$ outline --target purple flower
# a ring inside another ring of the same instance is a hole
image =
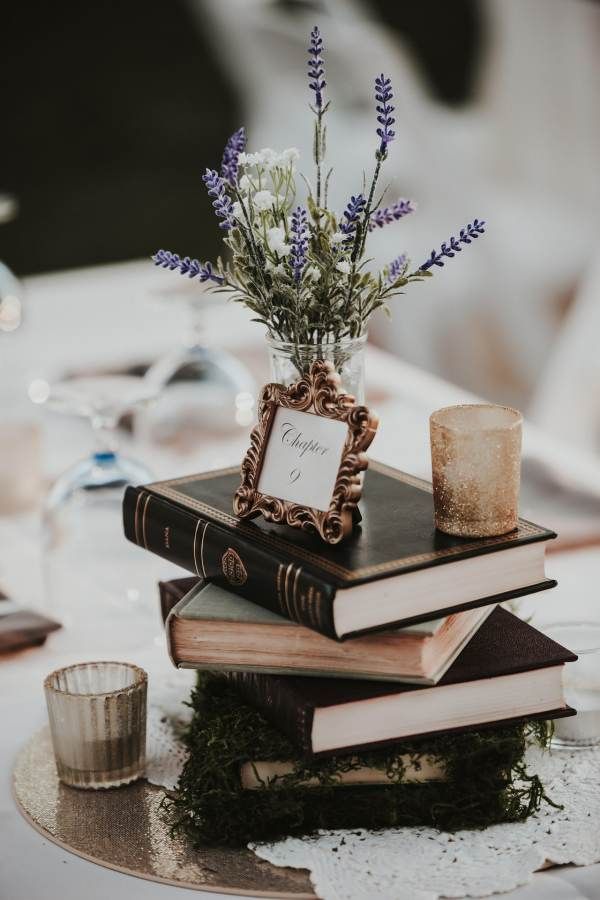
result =
[[[377,130],[377,134],[380,138],[381,142],[378,151],[378,156],[383,159],[387,154],[387,145],[395,138],[395,132],[391,129],[396,120],[391,116],[395,108],[390,102],[393,98],[391,83],[391,79],[382,74],[375,79],[375,98],[377,102],[376,109],[378,113],[377,120],[380,126]]]
[[[472,224],[468,224],[460,230],[458,238],[451,236],[448,242],[441,245],[440,251],[432,250],[430,257],[419,267],[419,271],[428,271],[433,265],[443,267],[444,265],[443,257],[452,258],[458,252],[462,250],[461,244],[469,244],[480,235],[484,233],[485,221],[475,219]]]
[[[308,245],[307,230],[307,215],[306,210],[299,206],[292,212],[290,229],[292,236],[291,240],[290,263],[296,284],[300,281],[306,261],[306,253]]]
[[[343,214],[345,221],[340,222],[339,230],[346,235],[345,243],[351,241],[355,232],[358,219],[360,215],[365,209],[366,201],[363,195],[360,194],[356,196],[352,196]]]
[[[227,194],[225,181],[219,175],[216,170],[211,170],[207,168],[205,173],[202,178],[207,187],[208,195],[213,198],[212,202],[216,215],[224,220],[218,224],[222,229],[229,230],[234,226],[235,222],[233,215],[232,204],[231,200]]]
[[[368,230],[372,231],[377,227],[381,228],[415,211],[416,207],[413,201],[401,198],[391,206],[376,210],[370,217],[368,226]]]
[[[224,149],[221,165],[221,177],[234,187],[237,182],[239,154],[244,151],[246,144],[246,134],[243,125],[229,137]]]
[[[181,275],[186,275],[190,278],[198,277],[201,282],[212,281],[218,284],[222,284],[224,280],[221,276],[216,275],[213,270],[212,264],[208,261],[203,264],[196,259],[192,259],[188,257],[182,259],[179,255],[167,250],[159,249],[152,258],[155,265],[172,270],[178,270]]]
[[[387,267],[387,281],[391,284],[395,282],[401,275],[407,263],[407,255],[404,253],[394,259]]]
[[[323,101],[322,92],[326,85],[324,78],[325,70],[322,55],[323,49],[323,43],[319,29],[316,25],[312,31],[310,37],[310,44],[308,48],[309,57],[308,62],[308,67],[309,87],[315,92],[315,102],[317,109],[321,110]]]

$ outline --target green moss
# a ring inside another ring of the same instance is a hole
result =
[[[445,767],[447,781],[403,785],[403,768],[394,751],[382,750],[315,760],[301,760],[292,744],[251,707],[243,702],[223,675],[200,673],[190,704],[195,713],[184,738],[190,753],[176,791],[165,800],[166,815],[174,828],[186,834],[197,845],[241,846],[251,841],[270,840],[285,835],[307,834],[319,828],[369,828],[409,825],[427,825],[450,831],[524,819],[538,809],[543,799],[548,800],[538,777],[527,773],[523,760],[528,741],[547,745],[551,727],[543,721],[525,725],[403,742],[400,749],[416,765],[422,756],[431,756]],[[278,779],[275,786],[244,791],[239,778],[240,765],[251,760],[295,760],[295,771]],[[339,773],[363,765],[377,767],[388,774],[389,786],[335,786]],[[319,787],[301,787],[308,778],[317,778]]]

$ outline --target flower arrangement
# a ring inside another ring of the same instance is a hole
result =
[[[326,137],[325,117],[331,105],[324,95],[326,87],[322,37],[317,26],[310,34],[308,73],[314,119],[313,157],[315,169],[313,183],[304,177],[307,190],[306,206],[298,204],[296,178],[297,150],[246,152],[246,133],[242,127],[227,140],[219,172],[207,168],[203,179],[230,254],[230,261],[204,262],[161,249],[153,257],[154,264],[211,284],[214,290],[226,292],[254,312],[254,320],[264,325],[270,337],[297,345],[322,345],[365,334],[370,316],[411,283],[431,276],[433,267],[440,267],[483,233],[485,223],[475,218],[414,269],[403,252],[379,272],[370,272],[365,252],[367,237],[372,231],[391,225],[415,211],[415,202],[403,198],[383,207],[384,193],[376,195],[382,168],[396,134],[391,79],[382,74],[375,79],[374,92],[378,140],[374,154],[375,161],[370,184],[351,197],[341,215],[328,208],[328,191],[332,170],[325,171]]]

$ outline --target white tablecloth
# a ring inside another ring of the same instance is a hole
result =
[[[173,346],[184,327],[184,312],[177,307],[158,306],[148,295],[165,273],[155,271],[148,263],[134,263],[29,279],[23,331],[0,337],[0,359],[5,417],[36,419],[43,429],[46,474],[52,477],[89,449],[89,434],[83,426],[30,405],[25,390],[33,378],[53,378],[58,371],[86,366],[142,361]],[[11,795],[11,767],[20,747],[46,720],[42,689],[42,677],[55,667],[81,659],[84,642],[90,640],[90,629],[83,636],[70,629],[51,636],[45,646],[0,662],[0,900],[106,900],[149,900],[155,898],[199,896],[196,892],[134,879],[82,860],[41,838],[18,814]],[[368,386],[383,421],[371,455],[388,463],[427,477],[429,472],[427,413],[436,407],[471,399],[465,392],[373,349],[368,358]],[[36,516],[0,517],[0,586],[16,600],[28,605],[40,606],[39,542]],[[562,615],[596,617],[600,550],[588,549],[549,557],[548,574],[559,579],[560,585],[539,607],[532,601],[532,609],[548,621]],[[207,434],[198,450],[184,457],[151,447],[135,446],[134,450],[161,478],[238,462],[248,440],[243,429],[225,436]],[[600,898],[600,865],[583,869],[565,868],[536,874],[531,884],[508,895],[513,900],[568,900],[572,898]],[[207,318],[207,339],[261,359],[261,335],[239,309],[231,305],[211,311]],[[573,483],[600,485],[600,468],[595,460],[580,456],[527,427],[524,442],[526,452],[567,469]],[[114,632],[111,657],[129,659],[156,673],[169,664],[160,640],[142,644],[102,617],[93,625],[99,644]],[[163,574],[176,574],[175,568],[164,565]],[[147,602],[157,604],[154,595]]]

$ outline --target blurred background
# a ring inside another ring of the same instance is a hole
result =
[[[335,165],[332,200],[341,206],[372,162],[372,79],[380,71],[390,72],[396,92],[397,135],[386,170],[391,195],[415,198],[419,214],[374,236],[372,251],[381,264],[404,250],[417,259],[475,215],[489,222],[488,234],[477,247],[395,304],[392,325],[381,319],[372,327],[372,340],[401,357],[495,401],[517,405],[542,426],[583,447],[598,449],[600,428],[597,296],[600,280],[597,248],[600,188],[600,5],[592,0],[458,0],[450,5],[424,0],[416,4],[335,0],[304,2],[297,0],[175,0],[168,4],[132,1],[82,5],[59,3],[33,10],[29,3],[14,4],[4,19],[1,67],[6,85],[0,189],[13,197],[12,211],[0,230],[0,256],[18,276],[147,257],[161,246],[209,259],[219,253],[219,235],[199,176],[206,165],[217,166],[226,137],[244,122],[251,148],[297,146],[309,172],[311,131],[305,80],[305,36],[317,20],[326,39],[329,92],[334,104],[329,120],[329,158]]]
[[[308,33],[317,22],[324,37],[329,98],[328,158],[334,167],[329,204],[340,211],[372,169],[374,148],[373,78],[388,72],[394,85],[397,135],[384,170],[390,202],[401,196],[417,201],[417,213],[370,235],[370,250],[378,266],[405,252],[417,263],[474,217],[487,220],[487,234],[428,280],[393,301],[391,321],[378,315],[372,320],[366,394],[383,421],[372,455],[418,474],[429,476],[427,416],[434,407],[475,398],[516,406],[526,414],[523,510],[585,543],[600,542],[600,253],[600,3],[589,0],[421,0],[417,3],[344,0],[133,0],[96,3],[13,4],[3,17],[3,133],[0,170],[0,508],[3,545],[0,584],[34,602],[42,594],[30,564],[34,545],[51,554],[65,533],[61,516],[75,495],[78,516],[97,488],[168,476],[239,462],[248,442],[256,388],[269,377],[264,335],[242,308],[152,265],[149,257],[161,246],[205,260],[221,253],[220,235],[201,177],[206,166],[218,167],[226,138],[244,123],[250,149],[299,147],[300,170],[311,171],[312,118],[305,75]],[[112,524],[110,534],[121,542],[120,526]],[[44,536],[37,539],[40,509]]]

